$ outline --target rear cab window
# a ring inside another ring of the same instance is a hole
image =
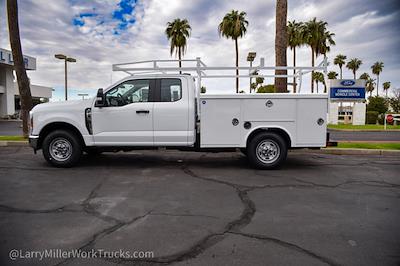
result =
[[[182,89],[181,80],[176,78],[167,78],[165,79],[161,79],[160,90],[160,101],[163,102],[174,102],[179,101],[182,97]]]

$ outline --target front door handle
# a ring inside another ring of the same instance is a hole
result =
[[[137,110],[136,113],[138,114],[142,114],[140,113],[144,114],[147,114],[151,111],[147,110]]]

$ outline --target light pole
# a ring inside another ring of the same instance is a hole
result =
[[[66,102],[68,100],[67,85],[67,62],[76,62],[76,59],[72,58],[62,54],[57,54],[56,53],[55,58],[59,59],[64,60],[65,68],[65,98]]]
[[[252,68],[252,63],[254,60],[256,56],[256,52],[249,52],[247,57],[247,61],[250,62],[250,68]],[[250,92],[251,94],[251,89],[252,77],[250,77],[250,85],[249,83]],[[252,72],[250,72],[250,75],[252,75]]]

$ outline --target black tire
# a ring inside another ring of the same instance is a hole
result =
[[[251,164],[255,167],[259,169],[274,169],[280,167],[285,160],[287,156],[287,145],[284,139],[278,134],[271,132],[262,132],[253,137],[249,143],[247,149],[247,156]]]
[[[47,162],[53,166],[57,167],[61,167],[65,168],[74,166],[78,163],[81,157],[82,153],[82,145],[78,137],[75,133],[65,130],[56,130],[51,132],[44,138],[42,146],[43,155]]]

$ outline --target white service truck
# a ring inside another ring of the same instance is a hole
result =
[[[125,71],[131,75],[105,89],[99,89],[95,98],[84,100],[46,103],[35,106],[30,113],[31,132],[29,141],[35,152],[42,148],[44,158],[52,165],[58,167],[70,167],[78,163],[83,152],[97,154],[106,151],[128,151],[138,149],[170,148],[185,151],[224,151],[240,149],[246,155],[253,166],[263,169],[270,169],[278,167],[285,161],[288,149],[301,148],[316,148],[325,147],[327,142],[326,124],[328,100],[327,94],[308,94],[274,93],[219,95],[200,94],[201,78],[212,77],[236,77],[236,75],[204,75],[205,70],[232,70],[236,67],[208,68],[198,58],[194,60],[185,60],[197,62],[195,67],[161,67],[156,64],[172,60],[147,61],[125,64],[114,65],[112,69]],[[274,67],[265,67],[262,60],[258,67],[238,67],[242,70],[249,70],[247,77],[271,77],[275,75],[254,74],[254,70],[274,70]],[[294,75],[280,75],[284,77],[300,77],[308,71],[323,69],[326,74],[326,59],[324,64],[314,68],[305,67],[287,68],[298,70]],[[151,67],[130,67],[128,65],[153,62]],[[187,72],[194,71],[197,75],[169,73],[181,70]]]

